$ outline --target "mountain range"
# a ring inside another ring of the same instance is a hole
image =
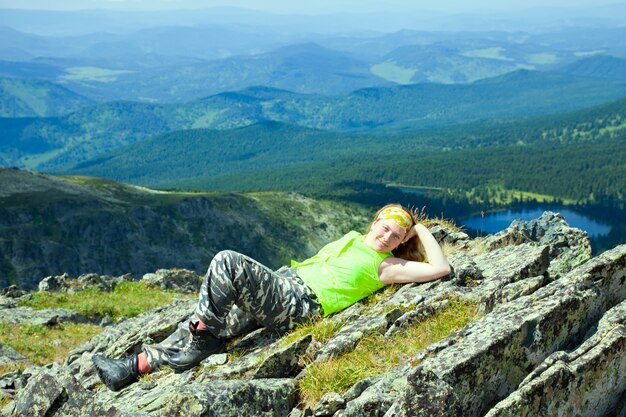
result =
[[[202,128],[224,130],[270,121],[313,129],[341,132],[405,131],[430,129],[481,120],[513,118],[570,111],[596,105],[626,96],[626,84],[618,79],[584,77],[565,74],[520,70],[512,73],[467,84],[440,84],[426,83],[398,86],[361,89],[348,94],[335,96],[307,95],[264,87],[257,87],[235,92],[222,93],[199,100],[178,104],[152,104],[133,102],[115,102],[85,107],[66,116],[55,118],[0,118],[3,135],[0,152],[6,164],[53,171],[70,168],[89,159],[101,157],[116,149],[155,135],[175,131]],[[586,62],[591,68],[595,65],[591,59]]]
[[[626,31],[622,27],[562,29],[541,33],[510,31],[438,32],[407,30],[388,33],[365,33],[329,34],[309,33],[289,34],[260,25],[244,26],[205,24],[194,26],[169,26],[145,28],[128,33],[94,33],[51,37],[21,32],[10,27],[0,27],[0,77],[34,79],[58,83],[96,102],[123,100],[167,103],[188,101],[227,91],[236,91],[258,85],[302,93],[327,95],[346,94],[356,89],[423,82],[442,83],[466,83],[523,69],[552,71],[589,56],[605,55],[626,58]]]

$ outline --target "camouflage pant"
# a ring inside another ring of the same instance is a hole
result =
[[[291,268],[283,267],[277,271],[273,271],[249,257],[233,251],[222,251],[214,257],[205,276],[200,292],[198,305],[190,320],[195,321],[201,320],[215,336],[225,339],[245,333],[261,325],[273,330],[285,331],[297,324],[317,315],[321,315],[321,306],[310,288],[306,286]],[[143,351],[147,354],[150,367],[155,369],[166,363],[170,356],[180,351],[190,338],[188,322],[179,323],[177,330],[159,344],[143,345]]]

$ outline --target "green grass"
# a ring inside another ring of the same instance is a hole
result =
[[[416,69],[403,67],[399,65],[394,61],[388,61],[386,62],[372,65],[370,68],[371,73],[389,81],[391,81],[400,84],[410,84],[412,78],[417,71]]]
[[[412,358],[415,354],[426,347],[447,337],[480,317],[476,304],[451,299],[450,305],[435,315],[411,326],[405,330],[387,338],[380,334],[373,334],[365,336],[353,351],[326,361],[309,363],[305,376],[300,380],[299,386],[301,403],[312,407],[318,402],[322,395],[328,392],[344,393],[359,380],[388,372],[395,367]]]
[[[147,310],[171,303],[177,294],[146,286],[145,282],[122,282],[110,293],[91,287],[76,293],[60,293],[38,292],[33,293],[24,301],[19,304],[37,309],[54,308],[67,308],[85,315],[90,318],[108,316],[115,322],[122,316],[131,318]],[[35,364],[43,365],[52,362],[62,363],[69,351],[92,338],[103,330],[100,326],[88,324],[63,323],[55,326],[33,325],[26,324],[14,325],[0,322],[0,341],[14,349]],[[24,368],[24,364],[0,366],[0,374]]]
[[[37,365],[43,365],[53,362],[62,363],[71,350],[103,331],[101,327],[89,324],[79,324],[69,323],[52,326],[23,324],[19,325],[12,325],[2,322],[0,326],[0,342],[9,346]],[[21,368],[19,365],[11,369],[6,369],[7,372]]]
[[[10,397],[9,396],[4,394],[0,394],[0,410],[10,403],[12,401]]]
[[[21,306],[28,306],[36,309],[55,308],[67,308],[85,315],[90,318],[109,316],[113,321],[117,321],[120,317],[134,317],[147,310],[171,303],[176,293],[166,292],[157,288],[150,288],[143,282],[124,282],[117,285],[112,292],[104,292],[95,287],[91,287],[76,293],[58,293],[38,292],[32,293],[30,298],[20,303]]]
[[[286,346],[300,339],[309,334],[311,334],[314,340],[321,343],[325,343],[329,340],[342,328],[345,323],[337,320],[320,320],[318,317],[304,323],[300,324],[293,330],[284,336],[282,337],[280,345],[282,347]]]

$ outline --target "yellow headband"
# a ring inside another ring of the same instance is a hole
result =
[[[404,228],[408,231],[413,224],[413,220],[411,215],[408,212],[401,208],[392,206],[393,207],[388,207],[382,210],[378,216],[378,219],[392,220],[393,221],[400,226]]]

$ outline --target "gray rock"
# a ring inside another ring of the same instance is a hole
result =
[[[469,236],[463,232],[458,232],[444,226],[440,225],[435,225],[429,229],[438,242],[443,243],[454,245],[462,244],[469,240]]]
[[[17,302],[14,298],[4,296],[0,296],[0,309],[12,308],[16,307],[18,303]]]
[[[550,274],[555,277],[560,276],[591,258],[591,248],[587,234],[579,229],[571,228],[559,213],[544,212],[539,218],[528,222],[519,220],[515,221],[506,229],[498,233],[486,237],[479,245],[475,245],[468,254],[475,255],[485,252],[490,252],[498,248],[520,245],[524,243],[535,242],[539,245],[549,246],[548,256],[555,262],[551,262]]]
[[[103,291],[108,292],[113,291],[118,284],[125,281],[132,281],[132,276],[129,274],[118,277],[115,277],[107,275],[100,275],[93,273],[85,274],[79,276],[76,280],[78,284],[77,286],[79,290],[90,287],[94,287],[98,288]]]
[[[0,309],[0,322],[5,322],[11,324],[46,325],[50,326],[61,323],[88,323],[88,317],[68,309],[59,308],[55,308],[36,310],[30,307],[16,307],[7,309]]]
[[[4,288],[0,290],[0,294],[4,297],[13,298],[17,298],[21,297],[27,293],[15,285],[11,285],[11,286]]]
[[[159,414],[161,416],[185,415],[191,417],[211,416],[222,417],[259,416],[260,417],[289,416],[295,402],[296,389],[292,380],[284,379],[265,379],[246,381],[237,380],[227,381],[213,381],[209,384],[191,384],[182,388],[164,402],[164,406]]]
[[[166,290],[173,290],[177,292],[190,294],[197,293],[202,283],[202,277],[192,271],[184,269],[160,269],[153,273],[148,273],[143,276],[143,280],[149,285],[157,287]]]
[[[253,377],[254,379],[265,378],[284,378],[289,376],[296,370],[300,358],[305,352],[312,340],[312,335],[307,335],[302,338],[293,342],[288,345],[269,355],[261,364]]]
[[[58,292],[65,291],[69,288],[68,281],[71,279],[68,274],[64,274],[59,276],[50,276],[46,277],[40,281],[38,287],[39,291]]]
[[[488,412],[485,417],[501,417],[551,415],[603,416],[619,406],[618,400],[622,393],[626,391],[626,301],[622,303],[607,312],[600,321],[596,333],[572,352],[559,351],[550,356],[523,381],[518,389]],[[542,392],[542,401],[536,401],[538,392]]]
[[[0,342],[0,364],[5,364],[19,362],[25,362],[26,358],[22,355],[17,352],[9,346]]]
[[[365,335],[373,333],[385,333],[389,326],[403,314],[400,309],[394,309],[385,313],[383,312],[384,308],[381,306],[373,309],[369,314],[361,316],[347,323],[340,331],[335,334],[328,343],[315,354],[315,361],[324,361],[338,355],[352,351],[356,347],[358,343]]]
[[[313,415],[312,411],[310,408],[306,408],[302,410],[298,408],[294,408],[291,412],[288,417],[312,417]]]
[[[17,395],[14,401],[13,409],[10,415],[12,417],[66,416],[83,415],[103,415],[116,416],[120,415],[114,408],[101,406],[93,401],[92,395],[80,386],[72,376],[62,371],[51,370],[39,374],[31,378],[26,386]]]
[[[314,407],[313,411],[313,415],[317,417],[329,416],[333,416],[338,410],[342,409],[345,405],[345,401],[340,394],[334,392],[330,392],[323,395],[318,404]]]
[[[531,369],[537,366],[550,354],[563,347],[576,342],[605,311],[626,297],[626,287],[621,283],[626,272],[626,244],[604,254],[571,272],[565,277],[535,292],[531,295],[497,307],[483,319],[471,324],[461,331],[457,337],[459,341],[429,357],[419,356],[421,362],[408,374],[408,384],[402,400],[403,416],[425,416],[458,414],[470,417],[483,415],[487,411],[486,406],[502,399],[513,391]],[[433,401],[431,387],[435,383],[446,396],[445,384],[450,385],[452,394],[444,401]]]
[[[480,285],[484,277],[481,269],[479,268],[471,257],[461,252],[451,254],[448,258],[452,270],[451,274],[454,278],[456,285],[463,287],[472,287]]]

